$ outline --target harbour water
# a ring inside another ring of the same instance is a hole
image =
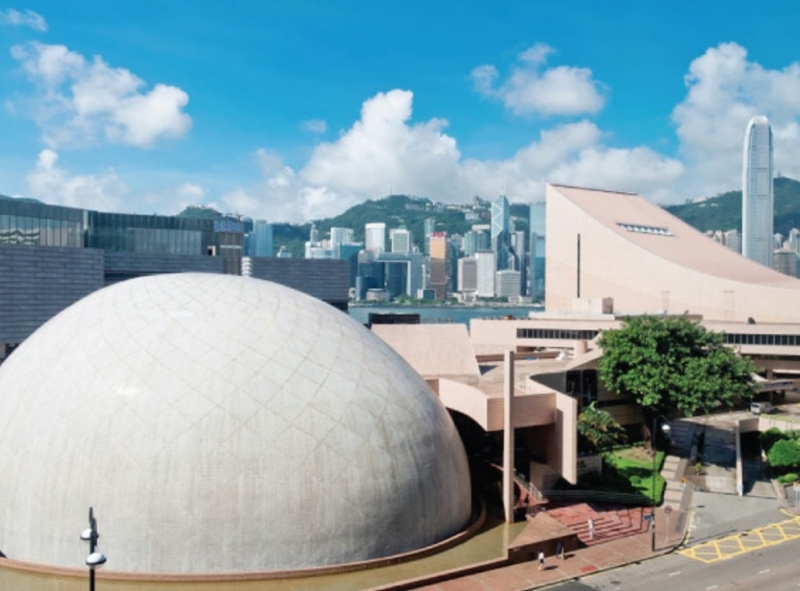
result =
[[[370,305],[366,306],[351,306],[348,313],[360,323],[366,324],[370,313],[420,314],[420,323],[462,323],[468,325],[470,320],[474,318],[502,318],[506,316],[511,316],[517,318],[527,318],[530,312],[539,312],[543,310],[543,306],[406,306],[381,306]]]

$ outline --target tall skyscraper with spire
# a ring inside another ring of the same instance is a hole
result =
[[[504,270],[509,268],[510,232],[510,209],[509,202],[503,194],[491,202],[491,248],[495,253],[497,270]]]
[[[773,137],[768,119],[764,116],[755,116],[749,122],[746,129],[743,154],[742,224],[742,255],[767,267],[772,267],[773,245],[774,198],[773,189]]]

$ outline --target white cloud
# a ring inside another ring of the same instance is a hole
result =
[[[598,89],[598,83],[593,79],[591,70],[587,68],[564,66],[545,68],[547,58],[555,50],[540,42],[518,55],[519,64],[512,68],[506,80],[496,85],[500,76],[496,67],[492,65],[481,65],[472,70],[471,75],[475,90],[482,95],[501,100],[507,108],[517,115],[540,115],[544,116],[565,115],[578,115],[598,112],[604,107],[604,100]]]
[[[310,119],[302,123],[301,127],[304,131],[321,134],[327,132],[327,124],[325,120],[319,119]]]
[[[518,151],[512,158],[502,161],[488,161],[466,160],[461,167],[462,186],[476,194],[489,196],[505,193],[513,200],[536,201],[543,198],[545,182],[553,182],[608,189],[638,192],[657,201],[672,198],[671,187],[683,176],[684,170],[680,161],[667,158],[645,147],[629,149],[609,148],[602,143],[602,131],[588,120],[556,127],[542,132],[539,141],[532,142]]]
[[[0,24],[3,24],[28,27],[34,30],[42,32],[46,32],[48,28],[46,20],[39,14],[31,10],[26,10],[24,13],[14,9],[9,9],[5,11],[0,11]]]
[[[410,91],[394,90],[380,93],[364,102],[359,119],[335,141],[318,145],[302,168],[296,171],[286,165],[278,154],[262,149],[255,156],[264,179],[260,186],[248,188],[239,187],[223,196],[222,200],[229,211],[280,221],[299,221],[333,216],[362,201],[395,192],[423,196],[446,202],[463,202],[475,195],[491,197],[504,192],[513,200],[530,202],[542,199],[546,181],[573,183],[596,187],[636,191],[652,197],[668,197],[671,188],[683,175],[683,167],[680,162],[662,156],[644,147],[630,149],[608,148],[603,143],[603,133],[593,122],[584,121],[558,126],[542,132],[539,139],[530,143],[506,160],[486,161],[462,158],[455,139],[443,132],[448,122],[436,118],[420,123],[411,122],[413,95]]]
[[[741,183],[742,152],[745,128],[749,119],[755,115],[767,114],[773,127],[776,170],[795,178],[800,177],[800,161],[795,157],[800,151],[800,64],[795,62],[780,70],[765,69],[759,64],[748,60],[746,48],[734,43],[723,43],[708,50],[691,63],[685,81],[688,91],[686,98],[673,110],[672,117],[676,125],[682,155],[690,170],[687,197],[709,195],[739,187]]]
[[[128,194],[128,188],[112,169],[101,175],[70,176],[68,172],[57,166],[58,154],[49,148],[40,152],[35,169],[27,177],[29,196],[50,203],[72,207],[95,209],[103,211],[118,211],[122,210],[123,198]]]
[[[183,112],[189,100],[187,93],[177,87],[160,84],[146,92],[144,81],[126,69],[110,67],[99,55],[90,61],[62,45],[47,45],[34,42],[24,45],[14,46],[10,52],[36,87],[28,111],[43,131],[45,143],[52,148],[65,147],[95,142],[101,137],[110,142],[139,147],[151,147],[157,139],[182,137],[191,127],[191,118]]]
[[[455,179],[453,175],[460,156],[455,140],[443,132],[448,123],[442,119],[432,119],[423,123],[410,124],[413,94],[409,91],[393,90],[386,93],[380,93],[363,103],[360,120],[334,142],[320,144],[314,150],[309,161],[301,172],[303,180],[312,185],[326,185],[339,192],[357,194],[386,194],[390,189],[415,194],[447,194]]]

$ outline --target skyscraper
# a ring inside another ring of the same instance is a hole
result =
[[[365,249],[378,253],[385,251],[386,233],[386,224],[381,222],[382,223],[367,223],[365,226]]]
[[[273,225],[264,220],[255,220],[253,224],[253,228],[249,235],[247,254],[250,257],[274,257],[273,234]]]
[[[412,250],[412,237],[410,231],[404,228],[397,229],[391,229],[390,232],[391,252],[396,253],[410,253]]]
[[[746,129],[743,154],[742,224],[742,255],[767,267],[773,266],[773,227],[774,207],[773,184],[773,139],[768,119],[764,116],[755,116],[749,122]]]
[[[546,211],[545,202],[530,204],[529,227],[530,231],[529,244],[530,255],[529,259],[530,267],[529,277],[530,289],[528,294],[535,301],[543,301],[545,292],[545,254],[546,239],[545,235],[546,219]]]
[[[430,256],[430,235],[435,231],[436,223],[436,219],[432,217],[424,219],[424,236],[425,242],[424,249],[424,253],[426,256]]]
[[[349,258],[347,257],[343,257],[341,251],[341,246],[345,244],[353,244],[353,230],[349,228],[335,227],[331,227],[330,232],[330,245],[332,253],[332,258],[338,259],[343,258]]]
[[[472,294],[477,290],[478,280],[477,261],[475,257],[463,257],[458,260],[458,265],[459,269],[458,276],[458,291],[464,294]]]
[[[480,297],[494,297],[495,293],[495,273],[496,275],[495,253],[489,249],[484,251],[478,251],[475,255],[477,270],[477,288],[476,295]]]
[[[443,301],[447,296],[449,281],[449,271],[448,267],[450,258],[446,232],[433,232],[430,237],[430,287],[435,290],[436,300]]]
[[[510,218],[510,208],[508,200],[505,196],[501,196],[491,202],[491,247],[496,256],[496,265],[497,270],[501,270],[509,268],[509,260],[510,238],[509,228]]]

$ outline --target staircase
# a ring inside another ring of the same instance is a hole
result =
[[[651,508],[634,507],[614,508],[603,508],[585,503],[575,505],[549,508],[547,512],[549,516],[554,518],[575,532],[583,545],[588,546],[604,543],[648,531],[649,521],[645,520],[645,516],[650,516]],[[591,518],[594,523],[594,536],[590,538],[588,522]]]

